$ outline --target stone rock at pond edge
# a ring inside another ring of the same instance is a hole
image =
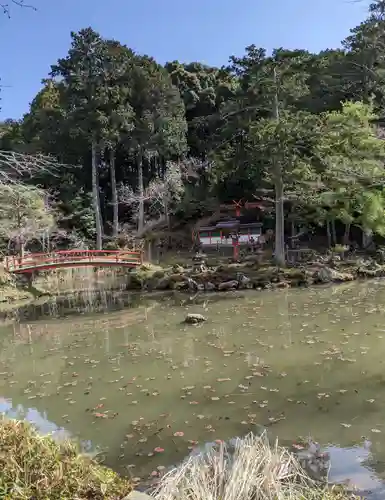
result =
[[[188,313],[186,317],[184,322],[188,324],[194,324],[201,323],[207,321],[207,320],[203,315],[194,313]]]
[[[183,277],[183,281],[173,282],[171,287],[175,290],[184,291],[188,291],[192,292],[199,291],[204,289],[203,285],[199,285],[196,281],[188,277]]]
[[[340,272],[333,269],[327,267],[323,267],[317,271],[314,276],[315,281],[321,283],[328,283],[334,282],[336,283],[341,282],[354,281],[354,276],[349,273]]]
[[[150,500],[154,498],[145,493],[137,491],[132,491],[130,494],[123,498],[123,500]]]
[[[250,285],[252,286],[250,278],[241,273],[238,273],[237,275],[238,285],[239,283],[239,288],[243,289],[251,287],[250,286]]]
[[[208,283],[205,283],[204,288],[206,291],[212,291],[216,289],[214,288],[216,288],[214,284],[210,282],[206,282]]]
[[[290,287],[290,284],[288,283],[289,282],[284,281],[276,283],[275,287],[281,289],[282,289]]]
[[[326,452],[322,452],[319,443],[309,442],[307,447],[302,450],[290,450],[295,455],[301,466],[309,475],[313,480],[320,481],[324,480],[326,478],[330,468],[330,455]]]
[[[182,282],[186,280],[186,277],[182,274],[174,273],[169,276],[169,280],[174,283]]]
[[[171,284],[171,280],[169,276],[167,276],[165,277],[160,279],[157,283],[155,287],[158,290],[163,290],[170,289]]]
[[[238,288],[239,283],[235,280],[230,280],[232,281],[223,282],[218,285],[218,290],[220,291],[233,290],[237,288]]]

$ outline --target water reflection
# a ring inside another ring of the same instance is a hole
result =
[[[375,500],[382,500],[385,496],[385,487],[383,482],[377,476],[375,470],[375,461],[371,452],[370,446],[360,446],[341,448],[334,446],[327,447],[326,450],[330,453],[331,459],[331,469],[330,480],[337,483],[342,483],[365,494],[368,499]]]
[[[95,292],[95,311],[89,293],[83,305],[79,297],[56,300],[56,306],[37,307],[24,316],[29,319],[0,329],[0,390],[9,400],[18,401],[26,408],[34,407],[41,417],[49,416],[58,427],[105,450],[107,464],[122,472],[145,478],[158,466],[179,462],[196,444],[245,434],[259,425],[267,426],[272,435],[284,440],[294,440],[300,434],[313,436],[318,442],[339,444],[332,448],[332,479],[350,479],[364,489],[378,489],[385,474],[385,377],[383,367],[385,360],[384,320],[385,286],[381,281],[345,287],[224,295],[225,301],[209,295],[197,304],[186,302],[181,307],[172,297],[157,301],[120,292]],[[197,327],[186,326],[182,321],[188,311],[206,315],[209,321]],[[365,435],[372,443],[370,451],[361,445]]]
[[[13,406],[12,400],[0,397],[0,413],[11,419],[24,420],[32,424],[41,435],[49,435],[54,439],[58,441],[64,441],[69,439],[74,440],[78,443],[81,452],[91,454],[96,452],[95,448],[90,440],[81,440],[64,428],[57,425],[53,422],[49,420],[46,412],[41,412],[35,408],[26,408],[20,404]]]
[[[25,420],[29,422],[43,435],[50,434],[60,439],[68,439],[72,436],[65,429],[60,427],[48,420],[46,412],[41,413],[35,408],[25,408],[21,405],[13,406],[12,400],[3,398],[0,398],[0,413],[12,419]]]

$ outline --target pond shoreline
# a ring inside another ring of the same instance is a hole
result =
[[[194,270],[177,265],[170,268],[162,268],[146,264],[128,274],[127,290],[139,290],[144,292],[172,290],[182,292],[222,292],[238,290],[262,290],[304,287],[323,284],[336,284],[381,277],[385,277],[385,265],[370,259],[361,259],[359,260],[351,260],[315,261],[296,267],[281,268],[270,265],[261,265],[255,262],[237,263],[208,268],[198,272]]]
[[[298,427],[315,436],[323,444],[334,442],[333,431],[327,429],[329,420],[345,434],[342,446],[372,434],[374,451],[381,434],[380,414],[374,411],[381,401],[378,391],[382,388],[381,353],[382,321],[377,319],[383,300],[374,293],[378,287],[384,293],[383,280],[376,279],[363,282],[350,280],[346,286],[311,286],[303,290],[272,291],[267,293],[245,289],[225,294],[219,291],[208,294],[142,289],[131,292],[123,289],[117,293],[120,313],[90,315],[90,308],[78,309],[77,302],[69,301],[77,317],[72,320],[58,306],[45,315],[63,314],[64,320],[51,322],[41,313],[42,320],[26,326],[20,310],[21,327],[4,329],[3,370],[5,396],[12,399],[14,408],[36,409],[46,412],[55,425],[105,451],[105,463],[125,478],[128,465],[137,467],[132,474],[144,492],[156,473],[183,461],[192,445],[218,442],[231,436],[243,436],[263,424],[267,427],[274,424],[274,433],[286,449],[291,450],[291,436],[296,436]],[[330,484],[337,484],[356,485],[360,492],[369,492],[368,482],[349,466],[330,476]],[[261,280],[262,275],[271,277],[273,266],[238,265],[230,266],[231,273],[242,273]],[[317,278],[330,277],[329,266],[316,263],[313,267],[276,270],[291,279],[294,272],[318,273]],[[203,312],[209,321],[201,329],[186,328],[182,325],[185,312]],[[354,364],[356,358],[366,355],[371,346],[373,355],[365,380],[365,393],[358,384],[365,365]],[[331,270],[346,274],[348,267],[358,270],[358,263],[340,262]],[[358,312],[360,306],[366,319],[374,314],[372,323],[360,326]],[[306,454],[306,442],[297,437],[293,454],[304,446]],[[161,272],[185,274],[186,270],[172,268]],[[377,265],[370,270],[378,276],[384,271]],[[316,367],[322,363],[328,363],[324,374]],[[143,266],[138,272],[160,272]],[[85,289],[86,299],[94,300],[95,296]],[[109,300],[100,305],[108,308],[116,303]],[[92,456],[95,447],[83,447]],[[153,306],[150,300],[156,297],[161,301]],[[333,366],[342,378],[335,380]],[[60,296],[51,300],[60,307]],[[171,404],[175,405],[171,414],[166,413]],[[211,277],[218,269],[212,269],[207,273]],[[219,269],[224,277],[228,267]],[[328,495],[327,499],[347,497]],[[361,414],[362,422],[357,421],[357,414]],[[40,432],[49,431],[49,425]]]
[[[359,499],[355,494],[338,485],[328,484],[325,465],[329,459],[317,450],[305,449],[301,452],[295,452],[277,445],[270,444],[265,432],[260,436],[252,434],[226,442],[208,443],[208,448],[191,455],[184,462],[165,473],[145,492],[135,491],[135,482],[119,475],[111,469],[102,465],[93,459],[79,452],[75,443],[69,441],[57,442],[50,436],[39,435],[34,426],[26,422],[1,417],[0,421],[1,449],[3,448],[2,468],[0,474],[5,492],[13,496],[16,492],[23,497],[47,495],[64,498],[86,498],[120,500],[180,498],[185,492],[195,490],[196,498],[203,498],[204,492],[212,498],[217,488],[212,489],[212,474],[219,485],[223,488],[233,489],[235,480],[245,491],[245,499],[254,498],[256,489],[263,485],[264,493],[263,498],[271,493],[297,494],[302,498],[337,500]],[[236,475],[231,479],[230,470],[247,467],[259,477]],[[21,479],[19,471],[28,468],[31,474],[26,478]],[[212,466],[219,460],[223,460],[222,468]],[[285,475],[280,474],[281,469],[288,469]],[[35,488],[38,483],[44,484],[43,488]],[[210,472],[206,474],[207,465],[211,465]],[[232,456],[236,458],[235,462],[227,459]],[[202,489],[199,484],[202,480],[204,484]],[[30,455],[31,448],[34,453]]]
[[[337,284],[385,277],[385,264],[379,264],[374,260],[366,258],[358,260],[336,260],[324,262],[320,261],[310,262],[300,266],[281,268],[267,264],[263,265],[250,261],[210,267],[199,272],[193,269],[175,265],[167,268],[145,263],[140,267],[127,273],[124,289],[119,282],[116,287],[109,287],[107,291],[135,292],[150,297],[161,296],[165,293],[195,294],[200,292],[207,293],[221,293],[230,291],[269,290],[291,288],[304,288],[312,286]],[[69,297],[76,294],[94,291],[94,288],[61,290],[56,293],[45,287],[44,283],[50,283],[49,276],[45,275],[44,282],[38,278],[27,285],[26,281],[7,275],[0,282],[0,317],[2,321],[12,320],[19,309],[35,304],[43,304],[56,297]]]

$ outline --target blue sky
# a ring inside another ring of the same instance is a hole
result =
[[[37,11],[13,7],[11,20],[0,15],[0,73],[3,85],[0,118],[20,118],[28,109],[29,104],[41,86],[41,79],[48,75],[51,65],[60,57],[65,56],[70,44],[70,32],[91,26],[105,37],[115,38],[138,52],[151,55],[161,62],[177,59],[186,62],[198,60],[213,65],[226,64],[231,54],[241,55],[246,45],[254,44],[269,49],[282,46],[286,48],[305,48],[312,51],[338,47],[342,39],[349,34],[349,29],[360,23],[365,17],[369,0],[238,0],[196,0],[192,1],[170,0],[25,0],[37,6]]]

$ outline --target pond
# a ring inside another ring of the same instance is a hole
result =
[[[81,307],[79,299],[67,299],[20,312],[20,320],[0,328],[0,411],[33,421],[42,431],[79,438],[85,450],[101,452],[107,464],[122,473],[147,480],[152,472],[178,462],[195,447],[211,441],[243,435],[264,425],[286,445],[299,438],[311,436],[331,451],[332,461],[331,479],[342,480],[351,479],[355,485],[384,497],[382,490],[385,477],[385,282],[377,281],[323,288],[236,293],[198,297],[199,303],[187,297],[164,296],[160,299],[130,295],[96,292],[93,300],[90,291]],[[182,324],[187,312],[202,313],[208,320],[197,327]]]

